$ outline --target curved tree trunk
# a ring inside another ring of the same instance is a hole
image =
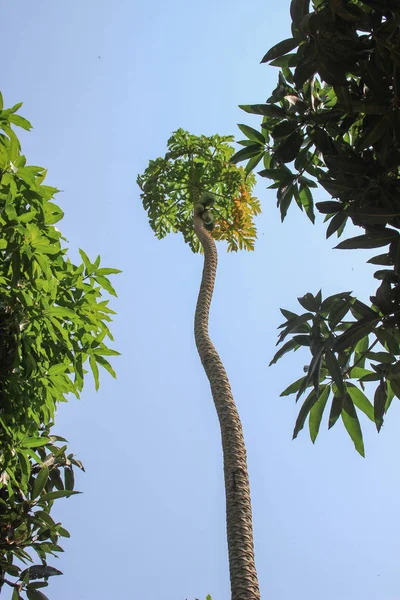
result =
[[[241,423],[233,397],[227,374],[221,360],[210,339],[208,331],[209,312],[213,291],[217,266],[217,251],[215,241],[204,227],[202,219],[198,215],[194,215],[194,229],[204,249],[204,265],[202,279],[195,313],[195,339],[200,358],[210,383],[212,394],[220,424],[223,452],[226,504],[227,532],[232,600],[260,600],[260,595],[254,556],[251,503],[249,481],[247,469],[246,452]]]

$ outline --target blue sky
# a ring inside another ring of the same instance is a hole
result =
[[[24,100],[21,113],[34,124],[33,132],[20,134],[29,163],[49,168],[48,182],[64,191],[57,198],[66,215],[60,226],[69,243],[71,257],[77,260],[80,247],[93,258],[100,253],[103,265],[124,270],[114,281],[120,297],[111,304],[117,312],[113,329],[121,357],[113,362],[119,376],[116,382],[105,373],[97,395],[90,380],[82,399],[60,407],[57,426],[88,471],[77,480],[83,495],[58,502],[54,513],[72,533],[64,555],[53,564],[65,573],[48,587],[51,600],[103,600],[122,597],[144,600],[203,600],[209,592],[214,600],[227,600],[229,591],[220,436],[208,384],[195,351],[192,322],[201,271],[201,256],[192,254],[179,235],[156,241],[148,224],[135,181],[150,159],[163,154],[170,132],[180,127],[197,134],[237,134],[237,122],[257,126],[258,119],[241,112],[237,105],[265,101],[275,85],[278,70],[258,63],[269,47],[290,35],[289,2],[255,1],[251,3],[204,0],[196,5],[180,0],[146,2],[142,0],[41,2],[3,0],[0,25],[3,48],[2,91],[7,106]],[[296,297],[322,288],[324,295],[351,290],[365,301],[374,288],[368,250],[348,253],[331,249],[335,241],[326,241],[321,217],[314,228],[295,206],[281,226],[273,192],[261,180],[256,188],[264,210],[257,222],[259,235],[255,253],[227,254],[221,245],[219,269],[211,319],[211,333],[227,369],[244,426],[252,491],[256,554],[262,597],[278,600],[400,600],[398,561],[400,549],[400,526],[397,518],[400,477],[397,460],[399,405],[395,402],[380,435],[363,419],[367,458],[359,458],[340,422],[328,433],[325,424],[314,448],[305,429],[294,443],[290,437],[298,409],[292,397],[279,399],[280,391],[300,375],[308,357],[298,352],[268,369],[281,317],[279,307],[297,310]],[[328,199],[323,190],[316,192],[316,199]]]

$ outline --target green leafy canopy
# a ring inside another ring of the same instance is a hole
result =
[[[74,467],[83,468],[81,463],[68,451],[65,439],[51,434],[57,403],[67,401],[71,394],[79,397],[83,387],[87,364],[92,369],[97,389],[99,384],[99,365],[115,376],[108,358],[119,354],[108,346],[108,340],[113,340],[109,327],[113,313],[104,294],[117,295],[108,277],[120,271],[100,266],[100,255],[93,261],[81,250],[82,264],[76,265],[68,258],[63,236],[56,226],[63,216],[63,212],[53,199],[58,189],[44,184],[46,169],[27,165],[14,126],[28,130],[32,127],[27,120],[16,114],[21,104],[5,110],[0,93],[0,585],[16,576],[13,597],[19,598],[22,591],[30,598],[46,598],[37,588],[47,586],[47,578],[61,573],[47,564],[47,555],[55,555],[63,550],[58,544],[59,537],[69,537],[68,532],[50,516],[54,501],[74,494]],[[14,561],[32,562],[30,551],[35,551],[43,565],[33,565],[23,572]],[[31,583],[31,579],[44,578],[43,582]]]
[[[168,140],[168,150],[165,156],[150,161],[144,173],[136,179],[142,191],[141,196],[144,207],[148,214],[150,224],[157,237],[161,239],[171,232],[181,232],[185,241],[195,253],[200,251],[200,244],[194,232],[193,223],[193,214],[194,204],[200,200],[202,194],[208,192],[214,194],[216,201],[212,208],[215,218],[215,228],[212,234],[215,239],[227,241],[229,251],[235,251],[239,249],[253,250],[256,231],[253,220],[254,216],[260,213],[260,202],[250,194],[256,182],[253,174],[246,174],[246,170],[229,163],[235,149],[228,143],[233,141],[232,136],[194,136],[179,128]]]

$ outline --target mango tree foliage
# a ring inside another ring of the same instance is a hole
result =
[[[58,544],[58,536],[69,536],[59,523],[55,523],[50,515],[54,500],[74,494],[73,468],[82,466],[67,449],[66,440],[50,433],[58,403],[67,401],[71,394],[80,397],[88,364],[92,372],[97,390],[99,383],[99,365],[116,377],[108,357],[119,354],[107,345],[113,338],[108,326],[113,313],[102,293],[116,294],[107,276],[120,271],[101,267],[99,256],[92,262],[81,249],[82,264],[76,265],[67,257],[65,241],[56,225],[64,215],[53,199],[58,190],[44,183],[46,171],[40,167],[27,165],[13,126],[31,129],[29,122],[16,113],[22,104],[4,110],[0,94],[0,508],[0,586],[6,583],[13,588],[13,600],[24,597],[20,594],[25,590],[29,600],[46,599],[39,589],[56,570],[47,566],[47,555],[63,551]],[[22,572],[15,559],[31,562],[29,550],[35,551],[42,563]],[[46,580],[32,583],[36,578]]]
[[[253,250],[256,237],[256,229],[252,218],[260,212],[260,203],[251,193],[256,181],[253,174],[246,175],[245,170],[229,163],[235,149],[228,143],[234,141],[232,136],[194,136],[179,128],[168,140],[168,150],[165,156],[150,161],[144,173],[136,179],[142,191],[143,206],[148,213],[150,224],[157,237],[161,239],[171,232],[180,232],[194,253],[200,251],[200,244],[193,228],[193,213],[194,203],[205,193],[213,193],[216,199],[212,208],[216,224],[211,235],[217,240],[227,241],[229,251],[236,251],[240,249]]]
[[[344,250],[385,248],[367,261],[379,267],[374,276],[380,283],[367,306],[348,293],[340,293],[323,300],[321,294],[307,294],[298,301],[307,312],[299,315],[282,310],[286,319],[278,344],[289,335],[293,336],[279,351],[273,362],[286,352],[304,346],[311,350],[311,361],[306,375],[288,389],[299,397],[307,390],[311,389],[301,409],[294,433],[295,437],[308,417],[312,441],[316,438],[324,410],[330,405],[329,428],[341,417],[358,451],[363,454],[362,432],[358,420],[359,410],[374,421],[379,432],[394,395],[400,398],[400,197],[400,118],[399,105],[400,7],[397,0],[313,0],[292,0],[290,7],[292,26],[291,36],[274,45],[261,61],[280,68],[278,85],[265,103],[240,107],[248,113],[262,116],[261,132],[247,126],[240,126],[247,139],[240,142],[244,147],[231,160],[236,163],[249,158],[247,169],[252,170],[263,160],[263,168],[258,175],[273,181],[269,188],[276,189],[282,221],[293,201],[314,222],[313,190],[319,183],[332,198],[315,204],[327,223],[326,237],[342,235],[348,222],[363,229],[360,235],[342,241],[335,248]],[[376,386],[372,394],[364,392],[366,381]]]

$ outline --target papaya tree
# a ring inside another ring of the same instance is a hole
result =
[[[379,269],[373,274],[379,285],[365,304],[350,292],[338,293],[324,299],[321,292],[306,294],[298,299],[303,310],[301,314],[282,309],[285,320],[277,343],[285,342],[273,359],[273,364],[287,352],[303,347],[310,349],[311,359],[306,372],[281,394],[296,394],[296,400],[308,392],[298,416],[293,435],[297,436],[308,418],[311,438],[315,441],[325,409],[330,405],[328,427],[332,426],[341,418],[359,453],[364,455],[362,432],[358,416],[361,411],[373,422],[379,432],[394,396],[400,397],[400,94],[399,62],[400,52],[400,4],[397,0],[299,0],[291,0],[291,36],[270,48],[261,61],[279,68],[279,82],[266,103],[242,106],[243,111],[263,117],[260,130],[240,126],[247,139],[238,142],[244,147],[231,159],[234,164],[248,159],[247,169],[251,171],[260,163],[264,166],[258,175],[271,181],[270,189],[276,189],[282,221],[293,201],[314,222],[314,206],[312,190],[320,185],[332,197],[315,205],[327,222],[326,237],[341,236],[349,223],[362,229],[361,234],[341,241],[335,248],[344,250],[385,248],[367,261]]]
[[[259,201],[252,195],[255,179],[251,173],[247,178],[245,170],[228,163],[234,152],[230,143],[233,137],[207,136],[197,137],[179,129],[169,138],[166,156],[152,160],[137,181],[142,191],[141,196],[152,228],[158,238],[162,238],[169,232],[181,233],[193,252],[203,251],[204,255],[203,273],[195,312],[194,327],[196,345],[203,366],[210,383],[211,391],[220,424],[223,454],[226,503],[227,534],[232,600],[257,600],[260,595],[254,558],[251,503],[246,453],[241,423],[224,366],[210,338],[208,330],[209,313],[217,266],[217,250],[215,240],[224,240],[231,252],[239,249],[252,250],[256,236],[254,218],[260,211]]]
[[[83,389],[87,365],[91,367],[97,390],[99,383],[99,365],[115,376],[114,370],[106,357],[119,354],[107,346],[107,339],[113,339],[108,326],[113,313],[103,293],[116,294],[107,276],[119,270],[100,267],[100,255],[92,262],[81,249],[82,264],[76,265],[68,257],[64,238],[56,226],[63,216],[62,209],[53,201],[58,189],[44,184],[46,170],[37,166],[27,166],[14,126],[30,130],[31,124],[17,113],[21,104],[5,110],[0,93],[0,589],[12,588],[12,599],[47,600],[40,588],[48,586],[48,578],[62,573],[48,564],[48,560],[63,550],[58,541],[70,533],[51,517],[54,501],[77,493],[74,489],[74,468],[83,469],[82,463],[68,450],[66,439],[52,433],[57,406],[72,395],[79,397]],[[39,565],[33,562],[32,553],[38,557]]]

